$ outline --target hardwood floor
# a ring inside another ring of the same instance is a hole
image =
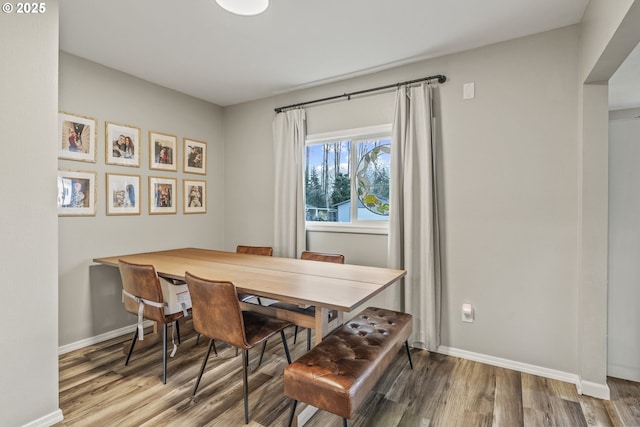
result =
[[[611,402],[578,395],[574,385],[453,357],[412,349],[414,371],[409,369],[405,352],[400,351],[388,372],[370,394],[351,423],[353,427],[368,426],[392,427],[427,426],[640,426],[640,383],[610,378]],[[218,342],[218,357],[212,354],[195,397],[191,394],[209,341],[203,338],[196,346],[195,334],[185,336],[175,358],[169,359],[167,385],[161,384],[161,344],[135,351],[128,366],[124,366],[123,344],[129,340],[128,335],[59,356],[60,406],[65,418],[57,427],[90,426],[232,426],[243,425],[242,356],[235,357],[235,350]],[[286,426],[291,402],[282,395],[282,371],[286,363],[281,340],[270,339],[262,366],[257,368],[259,348],[250,352],[249,398],[251,426]],[[342,419],[332,414],[320,411],[306,424],[311,427],[342,426]],[[306,350],[305,332],[295,345],[289,340],[294,360]]]

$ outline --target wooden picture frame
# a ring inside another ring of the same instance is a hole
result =
[[[96,119],[86,116],[77,115],[61,111],[58,113],[58,158],[63,159],[96,163],[97,122]]]
[[[206,213],[206,181],[202,180],[183,180],[183,210],[184,214],[193,214]]]
[[[57,207],[59,216],[96,216],[96,172],[74,171],[69,171],[59,170],[57,176]]]
[[[151,131],[149,131],[149,159],[150,169],[170,171],[177,171],[177,157],[178,153],[177,146],[177,137],[174,135]]]
[[[207,143],[187,138],[183,138],[183,149],[184,173],[190,173],[206,175]]]
[[[141,197],[140,175],[131,175],[106,173],[106,215],[139,215],[141,211],[140,206]]]
[[[176,214],[178,201],[177,194],[177,179],[173,178],[159,177],[153,177],[149,176],[149,214]]]
[[[109,164],[134,167],[140,167],[140,128],[132,126],[109,122],[105,122],[105,163]]]

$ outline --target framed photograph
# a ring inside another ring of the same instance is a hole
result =
[[[174,178],[149,177],[149,214],[175,214],[177,211],[177,180]]]
[[[184,172],[189,173],[201,174],[206,175],[206,143],[186,138],[184,138]]]
[[[59,112],[58,131],[58,158],[63,159],[90,162],[96,163],[96,140],[97,130],[96,119],[89,117],[76,115],[64,112]]]
[[[96,212],[96,174],[93,172],[65,171],[58,171],[57,178],[57,207],[59,216],[95,216]]]
[[[194,180],[183,180],[183,209],[185,214],[206,213],[206,181]]]
[[[169,171],[177,171],[177,136],[149,131],[150,161],[150,169],[164,170]]]
[[[140,176],[134,175],[129,175],[111,174],[107,173],[106,176],[106,215],[140,215]]]
[[[120,165],[124,166],[139,167],[140,151],[140,129],[136,127],[108,122],[106,122],[105,127],[106,150],[105,161],[108,164]]]

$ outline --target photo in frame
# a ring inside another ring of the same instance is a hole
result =
[[[96,119],[89,117],[72,114],[60,111],[58,117],[58,158],[63,159],[90,162],[96,163],[96,146],[97,124]]]
[[[184,161],[184,173],[191,173],[207,175],[206,174],[207,143],[199,141],[186,138],[184,138],[184,151],[183,155]]]
[[[140,176],[136,175],[128,175],[114,174],[106,173],[106,215],[140,215]]]
[[[206,213],[206,181],[194,180],[183,180],[183,210],[185,214]]]
[[[150,169],[164,170],[169,171],[177,171],[177,137],[173,135],[150,131],[149,134],[149,148]]]
[[[175,214],[177,211],[177,181],[175,178],[149,177],[149,214]]]
[[[135,167],[139,167],[140,163],[140,129],[136,127],[109,122],[106,122],[105,127],[105,163],[110,164]]]
[[[95,216],[96,212],[96,175],[94,172],[72,171],[63,171],[59,170],[57,176],[57,207],[59,216]]]

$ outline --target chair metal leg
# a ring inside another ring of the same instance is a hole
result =
[[[307,350],[308,352],[311,348],[311,329],[307,328]]]
[[[413,365],[412,360],[408,343],[408,340],[405,341],[405,346],[409,362],[411,370],[412,368],[413,370]]]
[[[298,325],[295,325],[294,330],[294,342],[293,340],[294,345],[295,345],[297,341],[297,337],[299,328]]]
[[[176,331],[178,344],[181,344],[181,339],[180,335],[179,322],[177,318],[175,321],[175,329]]]
[[[197,333],[196,340],[196,347],[199,343],[199,342],[201,334],[199,333]]]
[[[297,400],[293,400],[292,410],[291,411],[288,424],[288,427],[290,427],[292,426],[295,415],[295,413],[298,401]]]
[[[286,337],[283,330],[280,331],[280,332],[287,360],[290,365],[291,363],[291,358],[287,342]]]
[[[125,361],[125,366],[127,366],[129,362],[131,356],[136,342],[138,337],[138,328],[136,327],[131,344],[127,357]]]
[[[265,339],[263,343],[259,360],[258,366],[260,366],[262,362],[263,358],[266,348],[268,340],[269,339]]]
[[[193,394],[191,394],[195,396],[198,387],[202,376],[206,366],[212,347],[215,351],[215,344],[213,339],[211,339],[210,342],[207,352],[202,363],[200,372],[197,379],[196,383],[194,387]],[[216,354],[217,356],[217,352],[216,350]]]
[[[248,354],[248,350],[245,349],[242,354],[243,354],[243,380],[244,400],[245,420],[245,424],[249,424],[249,417],[248,394]]]
[[[343,418],[343,427],[349,427],[350,423],[349,424],[349,419],[345,418]]]
[[[167,370],[167,341],[168,327],[168,323],[163,324],[163,384],[166,384]]]

